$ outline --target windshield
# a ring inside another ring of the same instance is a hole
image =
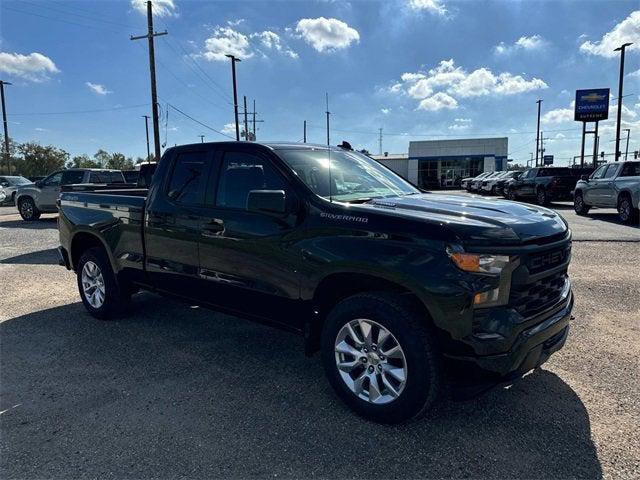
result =
[[[334,200],[347,202],[364,201],[374,198],[388,197],[419,193],[420,191],[393,172],[384,167],[374,160],[357,152],[333,150],[291,149],[293,150],[278,150],[277,153],[311,190],[318,195],[327,198],[331,196]],[[332,162],[329,165],[329,156]],[[331,192],[328,191],[331,183]]]
[[[5,177],[10,185],[16,186],[21,185],[31,184],[32,182],[25,178],[21,176],[12,176],[10,177]]]

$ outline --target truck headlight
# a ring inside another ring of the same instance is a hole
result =
[[[482,254],[478,254],[456,251],[452,249],[448,249],[447,253],[458,268],[467,272],[499,275],[502,271],[510,262],[510,257],[504,255]]]

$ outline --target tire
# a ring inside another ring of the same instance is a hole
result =
[[[491,195],[495,196],[497,195],[497,191],[496,186],[493,186],[491,189]]]
[[[587,215],[591,207],[584,202],[583,194],[581,192],[577,192],[574,196],[574,209],[577,215]]]
[[[542,206],[546,206],[549,202],[548,194],[544,188],[539,188],[536,193],[536,200],[538,205]]]
[[[421,316],[399,296],[374,292],[354,295],[338,303],[328,315],[323,328],[321,345],[323,366],[329,382],[339,397],[356,413],[372,421],[383,423],[399,423],[422,415],[436,402],[442,391],[443,378],[440,354]],[[375,348],[383,328],[390,334],[380,344],[380,349]],[[352,335],[343,336],[348,330],[348,325],[361,344],[355,343]],[[368,330],[372,339],[366,342],[363,333]],[[396,352],[388,358],[381,354],[391,351]],[[337,368],[340,360],[345,368]],[[360,328],[363,321],[369,328]],[[361,389],[356,388],[360,379]],[[351,379],[348,386],[346,376]],[[380,388],[376,392],[376,383]]]
[[[624,194],[619,197],[618,202],[617,208],[620,220],[626,224],[638,224],[639,220],[639,209],[633,207],[631,199],[628,195]]]
[[[506,198],[513,201],[517,200],[517,197],[515,192],[513,188],[507,188],[505,194]]]
[[[21,216],[25,221],[34,221],[40,219],[41,213],[35,204],[34,200],[30,197],[19,198],[18,209]]]
[[[124,285],[120,285],[114,273],[109,260],[103,248],[95,247],[86,250],[81,256],[76,269],[78,288],[83,303],[88,312],[96,318],[103,320],[113,319],[121,315],[128,307],[132,291]]]

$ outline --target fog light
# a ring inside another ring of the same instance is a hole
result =
[[[499,298],[500,288],[496,288],[485,292],[477,293],[474,297],[474,305],[480,305],[493,302],[497,302]]]

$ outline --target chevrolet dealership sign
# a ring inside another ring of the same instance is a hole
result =
[[[605,89],[599,89],[577,90],[576,94],[574,118],[575,121],[590,122],[594,122],[607,119],[609,107],[609,88]]]

